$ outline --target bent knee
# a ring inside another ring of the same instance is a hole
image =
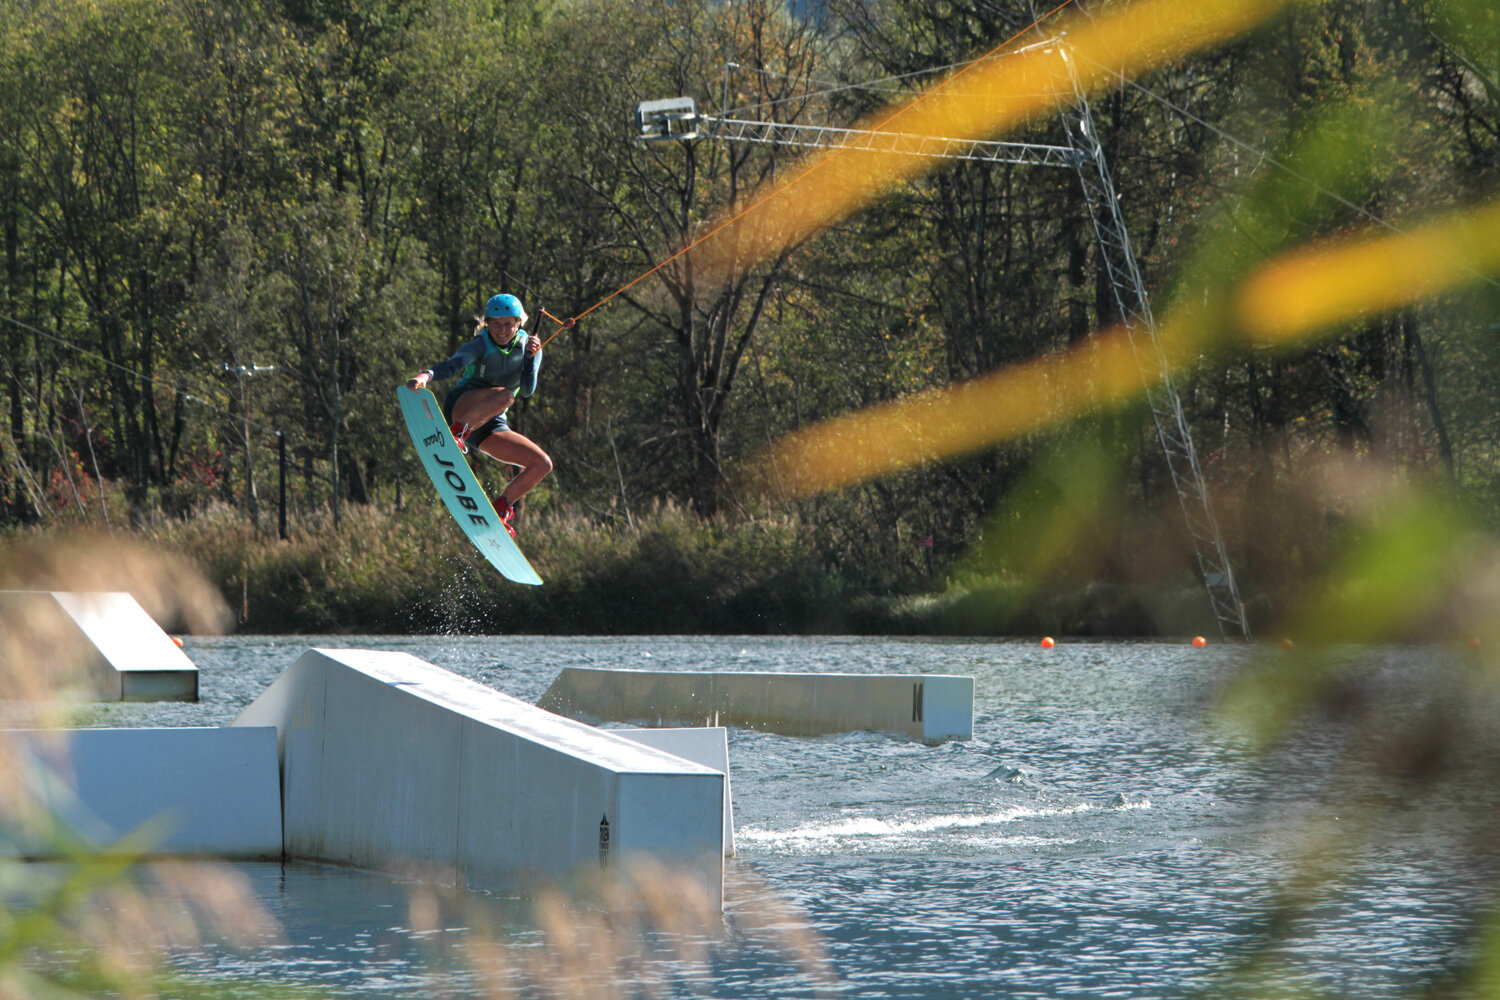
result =
[[[531,467],[541,476],[545,476],[551,473],[554,467],[554,463],[551,457],[545,452],[539,452],[537,458]]]

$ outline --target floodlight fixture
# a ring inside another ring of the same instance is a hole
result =
[[[637,139],[645,141],[674,140],[685,141],[698,138],[697,124],[700,120],[694,99],[690,97],[677,97],[638,103],[635,115]]]

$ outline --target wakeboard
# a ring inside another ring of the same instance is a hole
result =
[[[440,406],[432,392],[425,388],[414,391],[402,384],[397,390],[408,431],[425,468],[445,504],[469,539],[501,574],[514,582],[540,586],[542,581],[501,522],[448,428]]]

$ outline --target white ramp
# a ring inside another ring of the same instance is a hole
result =
[[[41,805],[47,807],[67,833],[107,852],[119,839],[144,827],[146,854],[208,856],[236,859],[279,859],[282,855],[281,803],[274,728],[153,728],[10,732],[0,737],[15,740],[24,752],[26,781]],[[10,848],[28,857],[55,857],[59,844],[37,832],[8,831],[15,835]]]
[[[695,872],[715,899],[722,899],[724,775],[716,771],[549,713],[404,653],[316,648],[305,653],[235,721],[235,725],[276,725],[280,734],[286,855],[377,868],[413,862],[452,870],[469,887],[507,891],[586,870],[610,872],[637,853]]]
[[[723,773],[725,777],[724,790],[724,835],[725,857],[735,856],[731,782],[729,774],[729,759],[727,731],[724,727],[699,727],[695,728],[622,728],[609,730],[635,742],[656,748]]]
[[[826,673],[682,672],[570,667],[564,668],[537,705],[550,711],[591,723],[609,721],[652,727],[697,726],[736,726],[787,735],[807,736],[869,730],[901,734],[932,744],[972,737],[973,677],[943,675],[867,675]]]
[[[198,670],[192,662],[128,592],[78,592],[0,591],[0,599],[25,622],[39,615],[61,615],[77,631],[81,647],[89,651],[87,670],[92,682],[92,694],[100,700],[151,701],[196,701],[198,697]]]

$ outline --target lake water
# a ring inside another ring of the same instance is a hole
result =
[[[231,637],[188,640],[187,651],[202,671],[200,704],[106,705],[89,710],[82,725],[226,725],[308,646],[402,650],[533,703],[564,666],[964,674],[976,678],[974,739],[930,747],[870,733],[811,739],[729,731],[738,850],[726,875],[726,921],[731,933],[748,908],[770,896],[800,910],[827,952],[835,982],[820,987],[785,958],[753,942],[716,953],[706,972],[684,971],[667,994],[776,999],[822,995],[874,998],[1185,997],[1208,986],[1251,944],[1300,844],[1287,822],[1309,810],[1333,751],[1314,739],[1277,764],[1251,759],[1240,742],[1206,718],[1221,683],[1251,655],[1242,647],[1152,643],[1065,643],[1044,651],[1031,642],[815,637]],[[175,956],[176,971],[225,982],[304,983],[342,997],[486,996],[456,957],[475,911],[523,945],[536,939],[521,902],[473,895],[474,908],[450,907],[438,932],[413,932],[408,883],[395,877],[327,865],[238,865],[285,931],[283,944],[246,952],[212,947]],[[1482,879],[1457,853],[1438,848],[1421,822],[1383,846],[1378,863],[1356,869],[1280,951],[1282,996],[1298,987],[1377,998],[1399,996],[1453,967]]]

